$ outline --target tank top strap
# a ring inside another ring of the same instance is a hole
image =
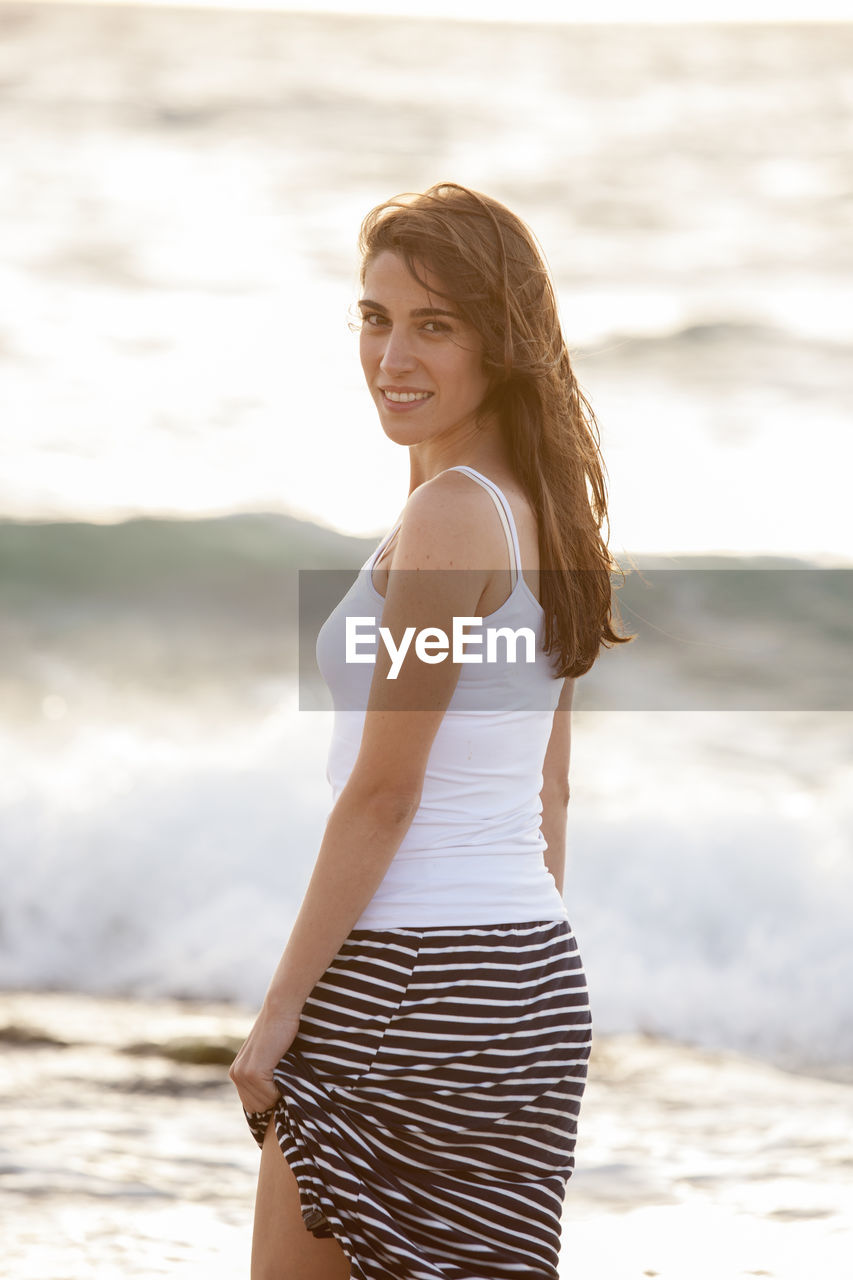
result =
[[[382,552],[390,543],[399,529],[402,523],[402,515],[387,535],[383,537],[379,544],[369,557],[364,568],[371,571]]]
[[[511,566],[511,583],[514,590],[518,576],[521,572],[521,562],[520,545],[515,522],[509,502],[499,487],[492,481],[474,469],[466,465],[461,464],[447,469],[464,471],[489,492],[499,516],[505,533]]]

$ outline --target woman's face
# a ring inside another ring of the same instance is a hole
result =
[[[369,263],[364,276],[363,296],[359,304],[362,315],[360,350],[362,367],[386,434],[397,443],[412,445],[447,436],[460,426],[466,436],[490,384],[482,366],[482,340],[475,330],[457,315],[447,300],[423,287],[411,274],[400,256],[384,250]],[[418,273],[435,289],[438,281],[416,262]]]

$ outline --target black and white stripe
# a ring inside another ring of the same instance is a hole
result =
[[[559,920],[476,926],[353,930],[312,992],[302,1011],[299,1033],[274,1074],[283,1098],[273,1112],[246,1115],[259,1144],[272,1114],[281,1147],[298,1180],[305,1224],[318,1237],[336,1237],[350,1260],[352,1280],[556,1280],[563,1196],[573,1168],[578,1116],[591,1044],[591,1023],[585,975],[570,924]]]

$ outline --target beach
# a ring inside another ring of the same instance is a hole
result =
[[[224,1062],[250,1026],[250,1012],[221,1004],[111,1000],[75,995],[8,993],[0,997],[0,1082],[4,1200],[4,1275],[17,1280],[79,1280],[161,1276],[230,1278],[247,1274],[257,1155]],[[563,1222],[560,1276],[568,1280],[630,1280],[650,1275],[670,1280],[721,1280],[745,1276],[847,1280],[853,1235],[853,1083],[787,1072],[731,1052],[703,1050],[635,1033],[600,1036],[595,1045],[581,1115],[576,1170],[568,1184]]]
[[[575,693],[565,901],[589,979],[596,1039],[563,1228],[563,1280],[849,1279],[853,1224],[853,726],[849,408],[853,394],[849,157],[853,24],[500,24],[170,6],[0,3],[0,123],[5,141],[0,223],[0,458],[0,1177],[4,1279],[247,1276],[257,1152],[226,1074],[295,920],[329,812],[329,711],[300,703],[313,650],[298,613],[301,574],[356,571],[405,503],[407,462],[382,434],[363,384],[351,321],[360,217],[388,195],[452,178],[497,196],[530,222],[549,259],[574,367],[598,417],[608,473],[613,554],[632,574],[620,596],[635,643],[603,656]]]

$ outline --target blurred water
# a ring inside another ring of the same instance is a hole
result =
[[[5,1275],[24,1280],[181,1276],[223,1280],[246,1273],[251,1245],[252,1200],[259,1157],[224,1065],[251,1025],[251,1016],[233,1007],[29,994],[0,994],[0,1171]],[[797,1280],[816,1267],[823,1280],[848,1280],[852,1198],[849,1174],[849,1128],[853,1115],[851,1085],[783,1072],[734,1054],[698,1050],[635,1035],[596,1040],[580,1123],[579,1160],[566,1194],[559,1276],[603,1280],[639,1274],[690,1276],[695,1280],[758,1274]],[[37,1140],[41,1126],[51,1134],[50,1143]]]
[[[599,1030],[644,1030],[710,1046],[730,1046],[793,1065],[813,1068],[852,1062],[850,911],[853,905],[849,760],[853,741],[851,717],[615,713],[576,716],[566,901],[584,952]],[[269,692],[240,718],[205,715],[195,705],[181,722],[166,706],[136,719],[132,730],[116,716],[80,725],[74,712],[30,735],[3,735],[2,841],[6,866],[17,870],[4,881],[0,986],[143,995],[172,995],[259,1002],[284,944],[310,874],[329,804],[323,773],[328,732],[325,714],[276,710]]]
[[[377,199],[449,176],[495,193],[530,220],[549,254],[581,376],[602,421],[616,551],[785,551],[814,564],[853,558],[847,489],[851,369],[849,145],[853,107],[849,27],[533,28],[178,10],[0,4],[0,121],[5,139],[0,205],[0,451],[0,509],[7,517],[111,520],[129,513],[179,512],[188,522],[89,529],[0,524],[0,852],[0,985],[255,1000],[261,996],[307,882],[329,801],[324,775],[328,716],[295,710],[292,569],[360,564],[368,549],[283,516],[213,524],[192,518],[211,511],[290,510],[363,535],[391,525],[407,492],[407,464],[382,437],[364,393],[348,323],[358,220]],[[625,689],[666,692],[695,671],[682,650],[626,685],[618,665],[600,668],[620,710],[581,709],[576,718],[567,903],[584,951],[600,1030],[651,1030],[815,1066],[851,1061],[852,715],[813,701],[734,711],[625,711]],[[850,653],[844,606],[821,593],[811,634],[798,613],[765,666],[799,689]]]
[[[0,853],[5,874],[0,914],[0,986],[259,1002],[298,909],[332,800],[325,774],[331,712],[298,710],[295,565],[361,564],[365,546],[282,517],[243,516],[216,521],[136,522],[115,526],[0,524],[0,573],[6,592],[0,631]],[[844,669],[853,618],[837,593],[836,574],[797,569],[813,588],[804,611],[784,588],[790,570],[717,570],[713,581],[731,580],[731,593],[696,610],[708,570],[671,572],[663,648],[655,638],[654,592],[644,603],[644,574],[628,580],[638,613],[625,616],[639,640],[603,657],[577,688],[566,901],[584,952],[599,1031],[645,1030],[712,1046],[728,1046],[813,1069],[853,1062],[853,858],[853,709]],[[735,653],[747,641],[747,666],[714,666],[721,637]],[[770,613],[760,587],[767,580],[783,584]],[[709,604],[718,610],[710,650],[706,644]]]
[[[0,214],[0,285],[4,294],[1,509],[12,515],[114,517],[132,512],[289,508],[364,534],[391,524],[406,491],[407,461],[383,437],[361,382],[346,313],[355,296],[355,239],[360,218],[377,200],[448,176],[494,193],[529,219],[549,255],[581,377],[600,415],[611,482],[614,545],[634,550],[750,550],[853,557],[845,489],[851,373],[849,148],[853,123],[851,26],[533,26],[157,9],[1,4],[0,119],[6,139]]]

